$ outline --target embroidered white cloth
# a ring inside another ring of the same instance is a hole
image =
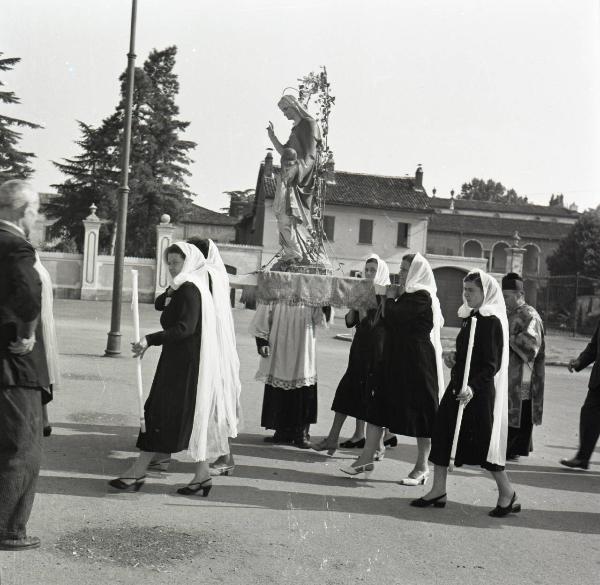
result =
[[[492,431],[487,458],[488,463],[505,466],[508,425],[508,373],[509,351],[509,329],[505,303],[500,285],[493,277],[482,271],[472,271],[480,275],[483,286],[484,298],[482,305],[478,310],[482,316],[494,316],[498,318],[502,326],[503,338],[503,349],[500,369],[494,378],[495,394]],[[458,316],[462,318],[468,318],[472,310],[465,301],[458,311]]]
[[[259,304],[250,326],[250,335],[269,341],[270,357],[260,357],[259,366],[255,378],[264,383],[286,390],[317,384],[316,351],[316,327],[324,323],[324,317],[321,307],[313,307],[300,304],[277,303]]]
[[[199,371],[193,427],[188,448],[189,455],[196,461],[204,461],[229,453],[228,437],[237,437],[239,417],[239,399],[241,387],[239,376],[239,358],[237,353],[233,318],[229,301],[229,283],[225,267],[215,244],[209,239],[209,253],[206,259],[197,247],[184,241],[175,243],[186,255],[182,271],[174,278],[171,286],[176,290],[185,282],[192,282],[202,294],[202,334]],[[212,295],[209,286],[209,273],[212,286]]]
[[[372,281],[355,278],[273,271],[265,271],[258,274],[257,285],[257,302],[265,304],[276,302],[283,302],[315,307],[350,307],[358,309],[368,309],[377,307],[375,291]]]
[[[433,326],[430,337],[435,350],[439,397],[441,399],[445,391],[445,385],[443,371],[443,350],[441,340],[441,330],[444,324],[444,320],[437,294],[437,287],[432,269],[429,263],[420,253],[416,253],[411,263],[407,276],[405,287],[406,292],[411,293],[421,290],[428,292],[432,300]]]

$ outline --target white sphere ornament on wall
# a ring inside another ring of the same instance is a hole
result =
[[[169,224],[171,219],[170,215],[168,214],[162,214],[160,218],[160,223],[163,224]]]

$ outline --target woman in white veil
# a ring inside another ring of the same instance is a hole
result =
[[[423,497],[411,502],[414,507],[444,507],[446,502],[446,480],[458,410],[459,401],[465,404],[454,465],[478,465],[490,471],[497,485],[499,494],[497,505],[489,514],[494,517],[501,517],[520,511],[521,507],[505,470],[508,405],[508,363],[509,349],[508,324],[505,305],[500,285],[494,278],[481,271],[473,271],[465,277],[463,285],[463,304],[457,313],[464,320],[456,342],[456,352],[447,359],[452,367],[451,380],[440,405],[432,439],[430,459],[434,464],[434,479],[432,489]],[[464,392],[462,388],[470,329],[473,323],[473,317],[477,318],[468,384]]]
[[[111,486],[122,490],[137,491],[143,485],[147,468],[156,455],[162,455],[187,449],[189,456],[197,463],[194,477],[188,485],[177,490],[182,495],[192,495],[200,492],[206,497],[212,486],[208,460],[229,455],[228,439],[237,436],[240,386],[239,375],[239,361],[235,345],[235,336],[229,300],[229,285],[224,265],[213,241],[207,241],[203,247],[184,242],[178,242],[167,249],[166,254],[172,279],[171,287],[156,300],[156,309],[163,311],[161,322],[163,330],[146,336],[138,343],[132,344],[134,355],[141,357],[150,345],[161,345],[163,349],[145,409],[146,433],[140,433],[137,445],[141,450],[140,456],[125,475],[109,482]]]
[[[423,256],[418,254],[406,254],[402,259],[399,280],[402,286],[400,296],[396,288],[389,288],[384,308],[384,319],[386,334],[384,373],[382,390],[374,395],[367,418],[369,424],[365,449],[351,467],[341,469],[350,475],[362,472],[370,472],[375,455],[376,440],[382,428],[388,428],[390,432],[416,438],[418,450],[417,459],[413,468],[400,484],[414,486],[425,483],[429,474],[427,461],[431,443],[430,439],[443,385],[441,338],[440,332],[443,322],[433,273],[429,264]]]
[[[45,437],[50,436],[52,429],[48,419],[47,402],[52,400],[54,392],[60,386],[60,375],[59,356],[55,325],[53,313],[53,290],[51,278],[49,273],[42,263],[38,254],[36,251],[36,262],[34,266],[40,278],[42,285],[42,297],[40,321],[41,321],[42,338],[47,362],[50,385],[50,397],[44,392],[43,403],[43,433]]]
[[[347,416],[355,418],[356,422],[354,434],[349,440],[341,444],[341,448],[362,448],[365,444],[365,423],[363,419],[368,407],[368,396],[369,376],[373,375],[375,369],[381,369],[380,360],[376,354],[378,350],[383,353],[383,325],[381,321],[381,305],[384,297],[378,297],[379,308],[367,311],[363,310],[350,309],[345,317],[346,327],[355,329],[346,370],[338,385],[331,408],[335,414],[329,433],[325,438],[318,442],[312,443],[312,448],[317,451],[325,451],[332,456],[337,449],[340,433]],[[375,286],[384,287],[390,285],[389,269],[387,263],[376,254],[371,254],[365,261],[364,274],[366,279],[372,281]]]

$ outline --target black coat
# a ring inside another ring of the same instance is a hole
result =
[[[492,430],[495,395],[494,375],[500,370],[504,340],[501,322],[494,316],[484,316],[476,314],[477,322],[470,368],[468,385],[473,389],[473,397],[464,410],[455,462],[456,466],[466,465],[479,465],[491,470],[499,470],[503,468],[486,462]],[[471,316],[463,320],[462,326],[456,340],[456,351],[455,364],[452,369],[450,382],[442,399],[436,420],[432,441],[430,460],[437,465],[448,466],[459,404],[456,398],[462,387],[471,323]]]
[[[380,389],[383,376],[383,369],[385,328],[376,308],[368,311],[366,316],[360,321],[356,311],[351,315],[346,317],[346,324],[348,328],[356,327],[356,329],[350,350],[347,370],[340,381],[332,405],[332,410],[364,421],[368,416],[369,404],[373,394]]]
[[[166,291],[155,300],[155,308],[162,312],[160,322],[164,330],[145,336],[149,345],[163,346],[150,392],[145,405],[146,433],[139,436],[137,446],[144,451],[171,453],[182,451],[188,447],[193,425],[199,370],[202,327],[202,301],[200,292],[194,284],[186,282],[168,298]]]
[[[579,364],[575,371],[581,371],[589,365],[593,363],[593,366],[589,382],[589,388],[594,389],[600,386],[600,322],[592,337],[590,342],[577,359]]]
[[[39,320],[41,311],[41,282],[38,274],[34,267],[36,261],[34,248],[18,230],[9,225],[0,223],[0,387],[15,386],[38,388],[49,386],[49,380],[45,352],[38,325],[36,343],[32,352],[23,356],[14,355],[8,351],[9,344],[16,339],[23,324]]]
[[[435,352],[430,336],[433,326],[433,315],[431,297],[426,291],[417,291],[413,293],[405,293],[396,300],[388,299],[385,304],[384,321],[386,332],[384,367],[384,400],[380,402],[379,423],[394,433],[416,437],[430,437],[438,405],[439,393]]]

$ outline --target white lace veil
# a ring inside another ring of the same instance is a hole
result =
[[[420,290],[428,292],[431,298],[433,317],[433,328],[430,335],[435,351],[436,359],[436,365],[438,384],[438,394],[440,401],[445,391],[445,386],[443,370],[443,350],[441,340],[441,330],[444,324],[444,320],[441,309],[439,300],[437,296],[437,287],[432,269],[429,263],[420,253],[416,253],[410,265],[405,284],[405,291],[410,294]]]
[[[478,273],[482,281],[484,297],[483,302],[477,311],[483,316],[495,316],[501,323],[503,335],[503,348],[500,368],[494,378],[495,392],[492,433],[487,458],[488,462],[498,465],[505,465],[508,426],[508,373],[509,351],[509,329],[506,308],[500,284],[493,277],[482,271],[478,270],[469,274]],[[471,314],[472,308],[468,306],[463,296],[463,304],[458,311],[458,317],[467,318]]]
[[[188,448],[189,455],[196,461],[204,461],[229,453],[228,437],[237,437],[240,392],[241,388],[239,376],[239,359],[236,348],[234,327],[229,298],[229,281],[224,264],[214,243],[209,239],[209,250],[207,259],[196,246],[185,242],[176,243],[186,256],[182,270],[173,280],[172,288],[176,290],[185,282],[192,282],[202,294],[202,335],[199,371],[193,427]],[[212,287],[212,295],[209,286],[209,274]]]
[[[41,305],[41,315],[42,339],[44,345],[50,383],[55,391],[60,384],[60,374],[58,346],[55,326],[53,314],[53,291],[51,277],[47,270],[42,264],[39,256],[36,251],[36,261],[34,266],[40,278],[42,284]]]

